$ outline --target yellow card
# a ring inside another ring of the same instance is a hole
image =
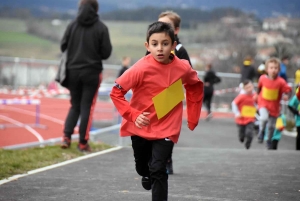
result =
[[[265,100],[274,101],[272,100],[277,100],[278,98],[279,93],[278,89],[269,89],[265,87],[263,87],[262,92],[262,96]]]
[[[241,116],[243,117],[254,118],[256,114],[256,108],[253,106],[243,106],[241,112]]]
[[[284,127],[282,118],[278,117],[280,118],[277,118],[275,127],[278,129],[282,128],[283,127]]]
[[[164,90],[154,97],[152,99],[157,115],[158,119],[160,119],[170,112],[173,108],[183,100],[184,100],[184,93],[181,79],[180,79],[174,83]]]

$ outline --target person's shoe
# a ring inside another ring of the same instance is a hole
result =
[[[239,140],[242,144],[244,142],[244,138],[239,138]]]
[[[210,113],[208,113],[205,119],[207,121],[209,121],[213,116],[211,111]]]
[[[92,151],[88,143],[84,144],[79,143],[77,148],[79,148],[77,149],[81,152],[91,152]]]
[[[172,160],[171,160],[167,162],[166,166],[166,170],[167,174],[170,174],[168,175],[173,174],[174,174],[173,171],[173,165]]]
[[[263,139],[259,138],[258,139],[258,143],[262,144],[263,143]]]
[[[142,177],[141,182],[142,185],[145,190],[151,190],[151,179],[147,177]]]
[[[68,137],[64,137],[61,145],[61,148],[64,149],[70,148],[71,144],[71,139]]]

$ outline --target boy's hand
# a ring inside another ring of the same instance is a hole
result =
[[[241,118],[241,115],[240,114],[236,114],[235,117],[236,118]]]
[[[258,95],[256,94],[253,95],[253,100],[256,102],[258,98]]]
[[[282,97],[282,98],[284,101],[288,101],[288,95],[284,94]]]
[[[147,112],[143,112],[143,113],[139,115],[135,121],[135,125],[139,128],[140,128],[141,130],[142,126],[148,126],[150,123],[150,119],[147,117],[145,117],[151,113]]]
[[[279,128],[278,130],[282,132],[284,129],[284,127]]]

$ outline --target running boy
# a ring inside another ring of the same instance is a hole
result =
[[[254,130],[254,126],[256,111],[256,107],[254,99],[253,86],[252,82],[249,80],[244,80],[243,83],[243,93],[241,93],[233,100],[232,105],[232,109],[235,115],[235,117],[236,123],[238,127],[239,139],[241,143],[244,143],[245,137],[246,139],[245,144],[246,150],[250,148],[253,137]]]
[[[291,91],[291,87],[286,83],[284,79],[278,76],[280,69],[280,61],[276,58],[271,58],[266,61],[266,69],[267,75],[262,75],[259,80],[258,85],[258,103],[260,118],[260,125],[258,137],[260,143],[263,141],[263,132],[266,127],[267,122],[268,124],[268,133],[267,148],[271,150],[271,142],[275,128],[276,120],[280,113],[280,110],[279,110],[281,98],[287,101],[288,99],[288,95]]]
[[[296,95],[294,95],[290,100],[288,104],[288,107],[291,112],[295,115],[295,125],[297,129],[296,144],[296,150],[300,150],[300,103]],[[296,93],[300,92],[299,91],[299,89],[297,89]]]
[[[274,131],[273,136],[271,140],[271,149],[273,150],[277,150],[278,144],[281,138],[282,134],[282,132],[286,126],[286,116],[284,114],[280,114],[277,119],[276,122]],[[268,136],[266,135],[264,139],[267,140],[268,140]],[[266,132],[264,133],[268,133],[268,132],[266,127]],[[281,107],[278,109],[281,110]]]
[[[197,126],[201,110],[203,95],[203,84],[197,76],[197,72],[192,69],[186,60],[181,60],[170,53],[176,46],[174,31],[169,24],[162,22],[155,22],[149,26],[147,33],[147,38],[145,45],[150,54],[141,59],[116,80],[116,85],[112,90],[110,95],[113,102],[121,115],[123,119],[120,131],[120,136],[131,136],[132,146],[134,153],[136,172],[142,176],[142,186],[147,190],[152,190],[152,200],[167,200],[168,194],[168,176],[166,172],[166,162],[172,150],[174,143],[177,143],[182,125],[182,99],[184,98],[181,82],[183,83],[186,90],[186,95],[188,118],[188,129],[193,130]],[[133,93],[130,103],[125,100],[124,96],[131,88]],[[157,102],[157,98],[161,98],[164,100]],[[166,94],[166,96],[161,96],[161,94]]]

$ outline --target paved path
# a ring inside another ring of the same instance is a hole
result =
[[[237,200],[278,201],[289,201],[300,200],[300,152],[294,151],[295,145],[295,138],[284,136],[279,143],[279,151],[267,151],[263,144],[258,144],[255,139],[250,150],[246,150],[242,144],[238,142],[236,125],[229,119],[215,119],[209,122],[202,121],[197,129],[193,132],[188,131],[184,123],[181,137],[174,150],[174,175],[169,176],[169,201],[176,201],[233,201]],[[127,147],[119,150],[39,173],[18,179],[0,186],[0,201],[50,201],[55,200],[74,201],[151,201],[151,193],[143,189],[140,184],[140,178],[135,172],[131,147]]]

